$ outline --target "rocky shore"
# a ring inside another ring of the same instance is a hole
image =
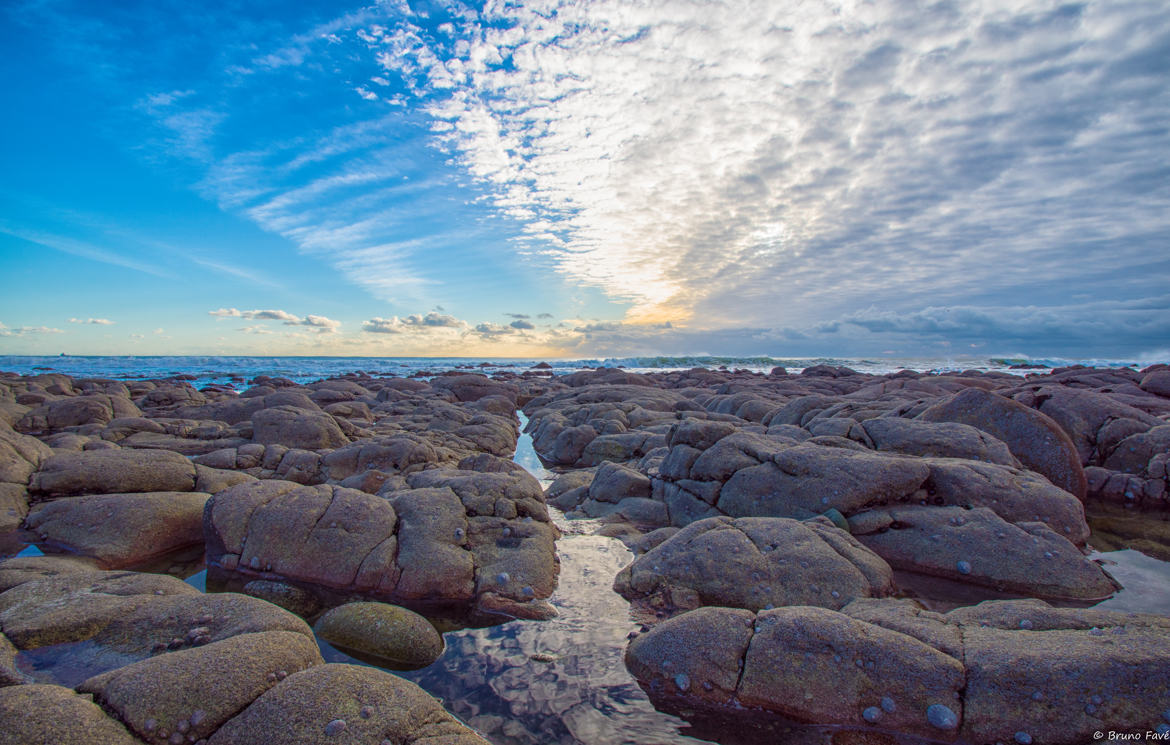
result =
[[[621,539],[637,557],[611,580],[641,626],[626,649],[626,668],[664,711],[825,724],[837,742],[1085,743],[1098,731],[1170,731],[1170,618],[1091,608],[1120,589],[1091,551],[1129,547],[1170,559],[1170,370],[1067,368],[1022,376],[989,372],[867,374],[820,365],[794,374],[702,369],[645,374],[603,368],[554,377],[547,369],[490,375],[457,371],[410,379],[356,373],[304,385],[262,375],[243,386],[194,387],[179,379],[122,381],[0,374],[0,661],[0,743],[379,743],[441,745],[511,740],[465,726],[424,690],[386,670],[426,668],[443,652],[443,630],[511,621],[540,624],[553,616],[559,568],[554,511],[601,522],[601,534]],[[546,487],[512,459],[522,423],[555,479]],[[325,663],[318,642],[322,640],[373,666]],[[207,593],[180,579],[205,568]]]

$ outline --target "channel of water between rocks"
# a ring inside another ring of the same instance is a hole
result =
[[[548,621],[518,620],[491,627],[462,629],[444,632],[445,652],[434,664],[417,671],[393,671],[439,698],[445,707],[496,745],[654,745],[712,742],[728,745],[924,745],[927,741],[883,732],[880,740],[866,739],[866,734],[829,727],[793,723],[747,711],[719,714],[677,708],[677,702],[659,702],[659,710],[627,670],[622,660],[629,635],[641,628],[631,616],[629,603],[612,590],[614,576],[635,558],[620,540],[593,534],[602,524],[594,519],[567,519],[551,505],[548,510],[563,534],[557,545],[561,564],[558,588],[550,600],[559,615]],[[1124,589],[1097,606],[1122,611],[1170,614],[1170,564],[1128,549],[1095,554]],[[543,468],[528,434],[520,434],[514,459],[546,486],[555,475]],[[318,639],[325,660],[368,665]],[[206,591],[204,570],[186,579],[199,590]],[[40,554],[32,544],[18,555]],[[54,659],[66,651],[53,649]]]

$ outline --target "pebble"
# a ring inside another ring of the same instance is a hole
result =
[[[674,682],[676,686],[680,691],[685,692],[690,689],[690,682],[689,677],[684,673],[679,673],[674,676]]]
[[[1043,696],[1042,692],[1036,689],[1031,696],[1032,700],[1037,701],[1042,700]]]
[[[506,572],[502,572],[497,575],[496,579],[498,584],[507,584],[510,579],[510,575]]]
[[[1034,625],[1032,621],[1028,619],[1022,619],[1019,623],[1019,628],[1026,630],[1031,630]]]
[[[345,721],[341,719],[336,719],[329,722],[324,729],[324,733],[328,736],[334,736],[339,734],[345,730],[347,726]]]
[[[1015,732],[1014,739],[1020,745],[1031,745],[1033,738],[1027,732],[1021,731]]]
[[[359,712],[359,716],[364,719],[369,719],[372,715],[373,711],[372,707],[368,706],[364,706]]]
[[[454,535],[456,539],[461,541],[466,537],[466,533],[465,529],[461,528],[456,528],[454,531]]]
[[[969,575],[972,570],[971,564],[965,560],[959,560],[956,564],[956,568],[959,573],[965,575]]]
[[[204,721],[207,715],[203,710],[195,710],[191,715],[189,720],[192,727],[196,727]]]
[[[957,729],[959,724],[958,719],[955,713],[945,705],[937,704],[931,704],[926,711],[926,717],[929,724],[938,729],[943,730],[953,730]]]
[[[143,727],[144,731],[148,732],[153,732],[157,727],[157,722],[154,718],[149,718],[143,723]]]
[[[877,707],[868,707],[862,711],[862,717],[866,722],[875,723],[881,719],[882,715],[882,710]]]
[[[880,705],[883,710],[888,713],[894,713],[896,710],[896,705],[893,699],[887,696],[881,699]]]

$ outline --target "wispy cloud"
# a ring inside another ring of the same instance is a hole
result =
[[[0,335],[5,337],[38,335],[59,334],[64,333],[60,329],[42,326],[30,327],[26,326],[11,328],[0,322]]]
[[[5,222],[0,222],[0,232],[42,247],[89,260],[130,269],[157,277],[169,278],[173,275],[161,269],[80,240],[36,230],[27,229],[13,226]]]

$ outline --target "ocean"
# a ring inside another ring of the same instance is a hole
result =
[[[462,369],[490,374],[498,372],[520,373],[543,361],[552,367],[553,374],[566,374],[591,367],[623,368],[633,372],[658,372],[698,367],[740,369],[765,373],[780,365],[793,374],[815,365],[845,366],[863,373],[884,374],[906,369],[922,372],[956,372],[970,369],[1021,374],[1077,364],[1098,367],[1132,367],[1136,369],[1168,360],[1031,358],[1023,357],[915,357],[867,358],[845,357],[794,358],[763,356],[741,357],[705,356],[658,356],[564,359],[515,358],[347,357],[176,356],[60,356],[0,356],[0,371],[28,374],[59,372],[76,378],[149,379],[188,375],[196,387],[211,384],[240,384],[260,375],[283,377],[302,383],[359,371],[374,375],[408,376]]]

